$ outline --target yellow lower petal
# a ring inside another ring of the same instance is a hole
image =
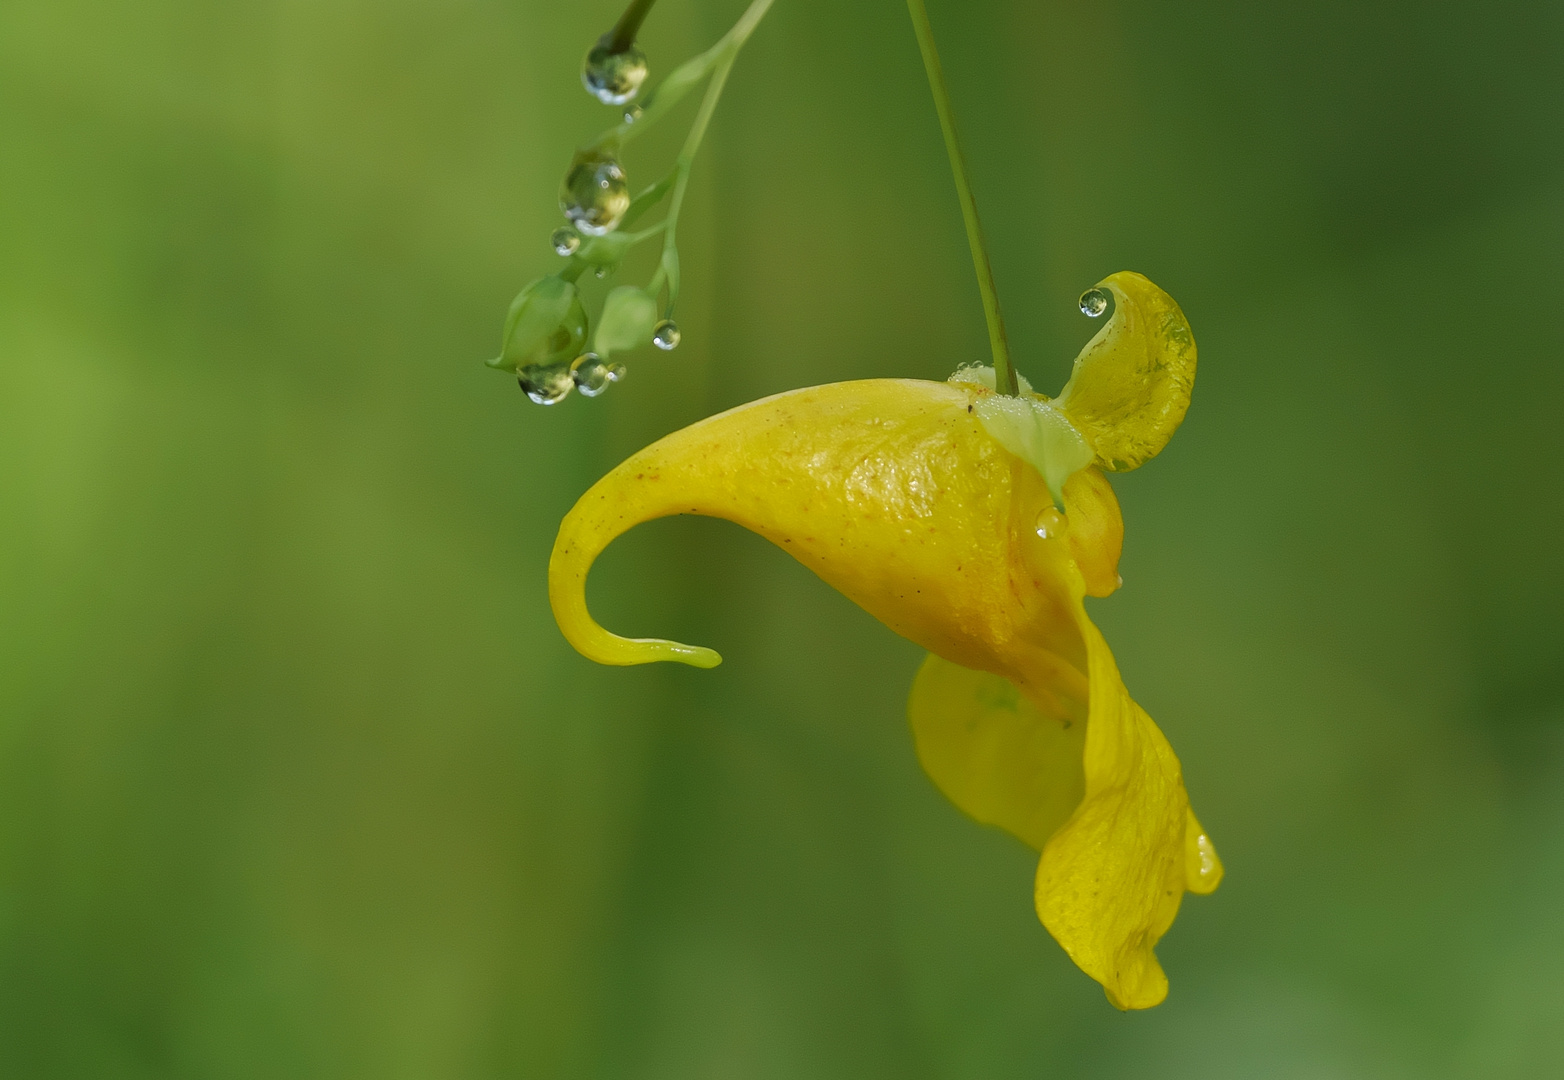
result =
[[[1219,884],[1223,869],[1210,840],[1189,807],[1176,755],[1151,719],[1129,696],[1104,639],[1076,600],[1075,621],[1085,647],[1087,675],[1064,664],[1028,679],[1024,693],[1003,677],[966,669],[930,654],[915,678],[907,709],[921,763],[942,792],[977,821],[1002,827],[1042,852],[1036,879],[1036,902],[1039,918],[1074,961],[1102,984],[1111,1003],[1122,1009],[1148,1008],[1163,1001],[1168,982],[1152,950],[1174,920],[1184,892],[1209,893]]]
[[[1085,677],[1070,669],[1080,693],[1062,692],[1042,709],[1001,676],[970,670],[929,653],[916,676],[908,704],[908,715],[919,759],[936,786],[961,809],[980,822],[1004,828],[1039,851],[1077,808],[1084,794],[1083,756],[1086,736]]]
[[[1148,1008],[1163,1001],[1168,983],[1152,949],[1174,920],[1185,888],[1185,830],[1189,809],[1177,757],[1151,719],[1129,696],[1103,636],[1080,609],[1076,617],[1087,646],[1090,685],[1090,710],[1084,758],[1085,795],[1074,815],[1045,845],[1036,878],[1036,901],[1039,918],[1080,967],[1103,985],[1111,1003],[1122,1009]]]

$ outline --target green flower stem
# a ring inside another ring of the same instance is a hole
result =
[[[665,222],[664,246],[659,268],[647,290],[655,295],[666,281],[669,296],[664,310],[670,315],[680,290],[680,270],[676,239],[676,229],[694,159],[708,128],[737,55],[774,0],[753,0],[749,8],[729,32],[711,49],[691,63],[711,58],[711,78],[693,124],[677,159],[673,172],[672,196]]]
[[[589,268],[607,264],[584,256],[591,241],[580,250],[571,256],[570,260],[558,275],[563,281],[574,282]],[[667,226],[667,222],[663,221],[638,232],[631,233],[617,232],[614,239],[622,246],[621,252],[626,251],[644,241],[663,233]],[[671,175],[666,182],[671,183]]]
[[[991,263],[958,137],[953,110],[926,9],[923,0],[906,0],[909,10],[941,126],[960,203],[986,317],[998,391],[1014,396],[1019,394],[1018,380],[1012,364]]]
[[[640,27],[653,6],[656,0],[633,0],[613,28],[603,39],[610,52],[616,54],[624,53],[633,46]]]

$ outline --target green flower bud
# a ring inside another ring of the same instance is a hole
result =
[[[594,341],[594,350],[602,357],[643,346],[651,341],[657,318],[657,307],[654,298],[641,289],[629,286],[621,286],[613,290],[607,298]]]
[[[576,285],[557,276],[549,276],[530,283],[512,302],[505,324],[501,356],[488,362],[489,366],[514,372],[526,366],[547,365],[573,359],[580,351],[586,340],[588,328],[587,316]]]

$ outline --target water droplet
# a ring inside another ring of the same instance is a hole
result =
[[[664,319],[654,327],[653,342],[658,348],[667,351],[671,351],[678,347],[682,339],[682,334],[678,327],[672,320]]]
[[[1069,525],[1068,519],[1059,509],[1050,505],[1040,512],[1036,520],[1035,529],[1038,536],[1046,540],[1058,539],[1063,537],[1068,531]]]
[[[588,152],[577,156],[563,182],[560,198],[561,208],[579,231],[592,236],[605,235],[618,225],[631,203],[626,174],[616,159],[606,154]]]
[[[551,236],[551,243],[557,254],[563,257],[573,255],[581,245],[580,237],[577,231],[566,226],[556,229]]]
[[[606,105],[623,105],[635,97],[646,78],[649,71],[646,56],[635,44],[620,53],[611,52],[607,44],[600,42],[589,51],[583,64],[582,81],[589,93]]]
[[[628,124],[632,124],[639,120],[643,114],[643,108],[639,105],[633,105],[624,111],[624,122]]]
[[[595,353],[589,352],[577,358],[571,366],[570,372],[575,386],[584,397],[597,397],[607,390],[609,386],[623,378],[626,370],[622,364],[608,365]]]
[[[564,400],[570,393],[574,385],[570,363],[558,363],[545,365],[527,365],[518,372],[518,381],[521,388],[533,402],[542,405],[554,405]]]
[[[1096,318],[1104,314],[1108,307],[1109,301],[1108,295],[1103,289],[1093,288],[1080,295],[1079,302],[1080,311],[1089,317]]]
[[[609,272],[608,267],[600,265],[594,268],[594,277],[600,280],[606,278]]]

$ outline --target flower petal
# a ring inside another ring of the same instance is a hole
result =
[[[961,809],[981,823],[1002,827],[1039,851],[1079,805],[1084,792],[1083,758],[1086,733],[1085,677],[1070,667],[1069,691],[1060,692],[1048,713],[1021,694],[1007,678],[971,670],[929,654],[916,675],[908,704],[908,714],[919,759],[938,788]]]
[[[1182,421],[1189,405],[1196,366],[1196,346],[1187,320],[1174,299],[1138,272],[1122,271],[1098,284],[1111,290],[1116,300],[1114,315],[1077,356],[1070,381],[1055,401],[1093,446],[1100,466],[1113,471],[1132,470],[1160,452]]]
[[[1207,894],[1219,884],[1223,869],[1208,836],[1189,807],[1178,760],[1158,728],[1127,693],[1103,636],[1077,605],[1076,622],[1085,643],[1088,678],[1066,664],[1028,679],[1025,694],[1005,678],[967,669],[930,655],[915,678],[908,709],[920,761],[937,786],[961,809],[980,822],[1000,826],[1042,852],[1036,879],[1036,904],[1040,920],[1081,969],[1101,983],[1110,1001],[1120,1009],[1150,1008],[1164,1000],[1168,983],[1152,949],[1174,921],[1184,890]]]
[[[1186,886],[1186,826],[1191,817],[1177,758],[1161,732],[1127,692],[1105,640],[1076,601],[1076,618],[1087,649],[1090,709],[1084,757],[1085,796],[1075,814],[1045,845],[1035,880],[1038,917],[1083,970],[1103,984],[1110,1001],[1123,1010],[1157,1005],[1167,994],[1167,981],[1152,949],[1172,923]]]

